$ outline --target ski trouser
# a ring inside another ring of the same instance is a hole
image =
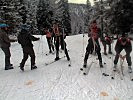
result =
[[[35,65],[35,55],[33,47],[23,47],[23,58],[20,64],[21,67],[24,67],[26,61],[27,61],[29,55],[31,58],[31,66]]]
[[[132,65],[131,58],[130,54],[132,50],[132,47],[128,46],[127,47],[121,46],[116,46],[115,48],[116,54],[114,62],[114,64],[117,64],[119,59],[119,55],[123,49],[125,50],[126,54],[126,59],[129,67],[130,66]]]
[[[6,48],[1,48],[5,55],[5,66],[6,68],[10,67],[10,56],[11,58],[10,48],[8,47]]]
[[[54,51],[54,46],[52,42],[52,38],[50,37],[45,37],[47,38],[48,48],[49,46],[49,51],[51,51],[51,46],[53,51]]]
[[[106,43],[106,41],[102,41],[102,42],[104,49],[104,53],[106,53],[107,45],[108,45],[109,49],[108,47],[108,52],[111,52],[111,43]]]
[[[56,44],[55,42],[56,49],[56,57],[59,57],[59,48],[61,41],[60,42],[60,37],[58,37],[60,36],[56,37]],[[70,60],[68,53],[68,51],[66,47],[66,43],[63,39],[62,43],[63,41],[62,46],[62,51],[63,49],[68,60],[69,58]]]
[[[89,56],[90,53],[91,55],[94,49],[94,45],[91,37],[88,41],[88,46],[87,44],[86,51],[84,61],[85,62],[87,62],[87,60]],[[99,62],[102,62],[101,52],[100,54],[101,49],[99,43],[99,41],[97,40],[95,40],[96,44],[95,45],[95,51],[93,52],[96,52],[98,56]]]

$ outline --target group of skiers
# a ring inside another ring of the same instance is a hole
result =
[[[87,67],[87,62],[89,54],[90,54],[94,53],[98,55],[99,64],[102,69],[103,67],[102,58],[101,54],[101,50],[99,42],[99,37],[104,47],[104,54],[107,55],[106,49],[106,45],[109,45],[109,49],[107,53],[112,54],[111,47],[112,40],[110,36],[107,35],[103,37],[101,33],[101,29],[98,26],[96,20],[95,20],[90,24],[89,29],[89,37],[88,44],[86,48],[86,52],[85,54],[83,67]],[[61,45],[61,49],[65,51],[64,52],[68,61],[70,61],[70,59],[67,48],[66,47],[66,43],[64,40],[66,37],[66,33],[65,35],[64,29],[61,24],[57,21],[56,20],[53,24],[53,25],[51,28],[47,27],[44,28],[44,31],[43,31],[46,36],[48,44],[49,49],[49,53],[56,51],[56,55],[55,59],[56,61],[60,59],[59,54],[59,48]],[[29,33],[29,31],[28,27],[24,24],[22,27],[20,34],[18,36],[18,43],[22,45],[21,46],[23,50],[23,58],[20,64],[20,68],[23,72],[25,63],[29,55],[31,58],[31,70],[36,69],[37,67],[35,64],[35,55],[33,47],[32,41],[36,41],[40,39],[33,36]],[[130,54],[132,50],[132,46],[130,38],[127,37],[125,33],[122,33],[122,36],[118,38],[116,43],[115,48],[116,53],[114,61],[114,71],[117,67],[117,65],[119,57],[122,59],[126,58],[128,65],[129,73],[133,72],[132,71],[131,65],[132,66],[131,58]],[[2,50],[5,54],[5,70],[13,69],[13,64],[10,63],[10,55],[11,57],[10,50],[10,42],[14,42],[17,40],[11,40],[6,33],[8,26],[7,24],[1,24],[0,29],[0,46]],[[126,54],[125,56],[121,56],[121,54],[120,54],[123,49],[125,50]]]
[[[13,69],[13,64],[10,63],[10,55],[11,57],[10,50],[10,42],[13,42],[18,41],[19,45],[20,43],[23,51],[23,58],[21,62],[19,67],[20,67],[21,70],[24,71],[24,66],[26,61],[27,61],[29,55],[31,58],[31,70],[36,69],[37,67],[35,61],[35,53],[33,47],[32,41],[37,41],[41,38],[37,38],[31,35],[30,33],[29,26],[27,24],[23,24],[21,27],[21,30],[19,34],[18,35],[17,40],[13,40],[9,39],[8,35],[7,33],[9,32],[6,32],[9,26],[6,24],[0,24],[0,46],[2,50],[5,54],[5,70],[8,70]],[[66,42],[64,40],[66,36],[66,33],[65,35],[64,30],[58,21],[55,21],[52,28],[44,28],[44,34],[46,34],[46,36],[49,48],[49,53],[51,53],[55,51],[56,48],[56,56],[55,61],[59,60],[60,59],[59,54],[59,48],[61,44],[61,49],[65,51],[64,52],[68,61],[70,60],[70,59],[67,48],[66,47]],[[53,42],[53,37],[54,39],[54,45]]]
[[[101,31],[97,24],[96,20],[94,20],[91,24],[89,28],[89,34],[90,38],[89,38],[87,47],[86,48],[86,52],[85,54],[83,67],[87,67],[87,60],[90,53],[91,55],[94,51],[98,56],[99,64],[102,69],[103,67],[101,54],[100,50],[101,52],[101,50],[98,39],[100,38],[102,43],[104,47],[104,54],[107,55],[106,49],[106,45],[109,45],[109,49],[108,53],[111,54],[112,54],[111,47],[112,40],[110,36],[106,35],[104,38],[101,34]],[[126,58],[128,65],[128,72],[131,73],[132,73],[132,67],[131,69],[132,63],[130,54],[132,50],[132,46],[130,38],[125,34],[127,33],[122,33],[122,36],[118,38],[115,46],[116,56],[115,54],[114,65],[113,70],[116,71],[117,67],[117,65],[119,57],[120,57],[123,61],[125,57]],[[123,56],[120,54],[123,49],[125,50],[126,54],[127,55]]]

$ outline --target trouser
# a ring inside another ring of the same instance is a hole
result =
[[[10,67],[10,56],[11,58],[10,48],[8,47],[6,48],[1,48],[3,51],[5,55],[5,67]]]
[[[104,53],[106,53],[107,45],[108,45],[109,49],[108,47],[108,52],[111,52],[111,43],[107,44],[106,42],[102,42],[102,43],[104,47]]]
[[[26,61],[27,61],[29,55],[31,58],[31,66],[35,65],[35,54],[33,48],[34,47],[23,47],[23,58],[20,64],[21,67],[24,67]]]
[[[56,57],[59,57],[59,47],[61,42],[64,42],[62,44],[62,48],[64,51],[67,58],[68,60],[69,58],[68,51],[66,47],[66,43],[63,39],[63,41],[61,41],[59,36],[57,38],[56,36],[56,41],[55,45],[56,47]]]
[[[114,59],[114,64],[117,64],[119,59],[119,55],[122,50],[124,49],[126,53],[126,59],[129,67],[130,66],[132,65],[131,58],[130,54],[132,50],[132,47],[128,46],[129,47],[120,46],[116,46],[115,50],[116,52],[115,61]]]
[[[49,51],[51,51],[51,46],[53,51],[54,51],[54,46],[52,42],[52,38],[50,37],[45,37],[47,38],[48,48],[49,46]]]
[[[84,62],[88,63],[87,62],[89,55],[90,53],[91,55],[94,49],[94,45],[91,37],[88,41],[88,46],[87,44],[86,51],[84,61]],[[95,40],[96,44],[95,45],[95,52],[97,53],[99,61],[100,62],[102,63],[102,59],[100,51],[101,51],[101,50],[98,40]]]

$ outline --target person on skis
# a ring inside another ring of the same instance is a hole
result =
[[[27,61],[29,55],[31,58],[31,70],[38,68],[37,67],[35,64],[35,55],[33,47],[32,41],[36,41],[40,39],[41,38],[37,38],[33,36],[30,34],[28,29],[30,28],[26,27],[28,26],[24,24],[22,27],[22,29],[19,35],[18,36],[18,43],[22,45],[21,46],[23,50],[23,58],[20,64],[20,68],[23,72],[24,70],[24,66],[26,61]]]
[[[130,55],[132,51],[132,46],[131,41],[127,34],[123,33],[121,37],[118,38],[116,43],[115,48],[116,53],[114,61],[114,71],[116,71],[117,65],[119,58],[119,57],[124,60],[126,58],[128,65],[128,72],[131,73],[132,73],[132,71],[131,64],[132,66],[131,57]],[[120,54],[123,49],[124,49],[126,53],[127,54],[123,56]]]
[[[108,46],[108,53],[111,54],[112,54],[111,47],[112,40],[110,36],[107,34],[106,33],[103,39],[102,38],[102,42],[104,49],[104,55],[107,55],[106,48],[107,50],[107,44]]]
[[[54,47],[52,37],[52,32],[50,32],[48,28],[45,28],[44,32],[45,32],[48,45],[49,49],[49,53],[53,53],[54,51]],[[52,49],[51,50],[51,48],[52,48]]]
[[[55,60],[59,60],[60,59],[59,56],[59,47],[61,44],[61,47],[64,51],[66,55],[68,62],[70,59],[70,58],[68,54],[68,51],[66,47],[66,42],[64,40],[65,36],[66,37],[64,33],[64,31],[61,27],[61,25],[60,27],[58,21],[54,21],[56,22],[53,24],[53,32],[55,36],[55,44],[56,52],[56,56]]]
[[[0,48],[1,48],[5,55],[5,70],[8,70],[13,69],[13,64],[10,63],[10,59],[11,55],[10,50],[11,42],[14,42],[18,40],[14,40],[9,38],[7,33],[9,33],[7,31],[9,26],[6,24],[0,24]]]
[[[97,23],[95,19],[91,24],[89,28],[90,33],[88,34],[90,37],[88,41],[88,44],[86,48],[86,53],[85,54],[83,67],[86,67],[87,65],[87,61],[90,53],[91,54],[94,52],[96,52],[98,56],[99,62],[100,67],[102,68],[103,67],[101,53],[100,52],[101,50],[98,39],[99,39],[101,33],[99,32],[101,32],[99,26],[98,28]]]

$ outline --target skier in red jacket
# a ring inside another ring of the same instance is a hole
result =
[[[114,61],[114,72],[116,70],[117,64],[120,56],[122,59],[126,58],[128,65],[128,72],[131,73],[132,71],[131,64],[132,66],[131,58],[130,54],[132,50],[132,46],[130,38],[124,33],[123,33],[121,37],[119,37],[115,46],[116,55]],[[126,54],[126,55],[122,57],[120,54],[123,49],[125,50]]]
[[[90,32],[89,36],[90,35],[89,41],[88,39],[88,44],[86,48],[86,51],[84,61],[84,65],[82,66],[86,67],[87,65],[87,61],[89,54],[92,54],[92,52],[96,52],[98,56],[99,62],[100,67],[102,68],[103,67],[101,53],[100,52],[101,50],[98,39],[99,39],[100,33],[101,33],[100,28],[99,29],[95,20],[94,20],[90,26],[89,28]]]

